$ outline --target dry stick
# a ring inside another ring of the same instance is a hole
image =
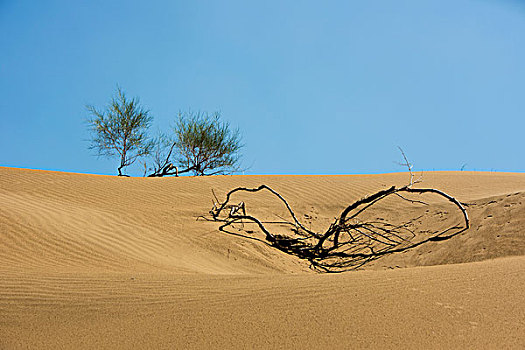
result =
[[[252,216],[246,215],[236,215],[231,217],[235,220],[228,221],[223,225],[219,227],[219,230],[223,230],[226,227],[231,225],[237,221],[242,221],[243,219],[252,221],[257,224],[262,231],[266,234],[266,238],[269,242],[274,243],[276,240],[275,236],[270,233],[258,219]]]
[[[412,165],[408,160],[408,159],[403,150],[399,145],[398,148],[402,154],[403,157],[405,161],[405,163],[400,163],[400,165],[406,165],[408,169],[410,176],[410,181],[408,186],[410,187],[414,184],[413,180]]]
[[[292,217],[296,225],[298,226],[306,232],[310,234],[315,236],[316,234],[302,225],[298,220],[295,215],[295,214],[286,200],[277,192],[271,188],[265,185],[262,185],[256,188],[251,188],[239,187],[234,189],[230,191],[226,194],[226,199],[216,211],[214,216],[218,216],[225,207],[229,201],[232,194],[239,191],[253,192],[257,192],[265,189],[269,191],[279,198],[285,205]]]
[[[413,204],[419,204],[426,205],[428,206],[429,204],[425,202],[417,200],[413,200],[406,198],[398,193],[395,193],[398,197]]]
[[[355,209],[361,205],[371,203],[352,217],[352,218],[364,210],[377,201],[383,198],[387,195],[395,191],[395,186],[393,186],[388,189],[380,191],[374,194],[359,200],[348,206],[341,214],[335,225],[329,229],[327,231],[319,241],[315,248],[320,252],[324,243],[330,236],[336,234],[336,237],[334,238],[334,242],[338,242],[339,235],[339,231],[338,227],[346,222],[346,217],[351,210]]]
[[[462,213],[464,217],[466,229],[470,228],[468,216],[466,210],[459,201],[458,201],[453,197],[439,190],[431,188],[426,188],[418,189],[409,187],[412,185],[408,185],[397,189],[393,186],[386,190],[381,191],[355,202],[346,208],[341,215],[339,220],[339,224],[343,224],[347,220],[346,216],[354,209],[358,208],[360,205],[367,204],[367,205],[351,216],[347,219],[352,219],[374,204],[392,194],[398,194],[398,192],[406,192],[423,194],[424,193],[434,193],[444,197],[450,201],[458,207]],[[334,243],[338,238],[340,230],[328,230],[319,242],[316,248],[321,251],[324,241],[330,237],[330,236],[335,234]]]
[[[399,190],[413,193],[417,193],[421,194],[426,193],[435,193],[444,197],[457,206],[461,211],[464,217],[466,228],[466,229],[470,228],[468,215],[466,210],[460,202],[458,201],[453,197],[439,190],[431,188],[426,188],[418,189],[406,187]]]

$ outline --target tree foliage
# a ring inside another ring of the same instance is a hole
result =
[[[86,108],[92,116],[88,119],[89,127],[92,135],[90,148],[96,150],[99,156],[111,157],[120,156],[120,163],[118,169],[118,175],[123,176],[122,169],[132,164],[139,158],[149,154],[153,145],[152,141],[148,137],[147,131],[150,126],[152,119],[148,111],[141,106],[137,98],[128,99],[122,89],[117,87],[117,94],[112,99],[110,103],[105,110],[99,110],[89,104]]]
[[[188,112],[184,114],[180,112],[175,127],[175,145],[179,154],[179,164],[185,168],[191,169],[195,175],[205,175],[228,174],[233,172],[239,170],[239,150],[243,147],[238,129],[231,129],[229,123],[220,120],[220,113],[216,112],[212,114]]]
[[[195,175],[199,176],[223,174],[229,174],[239,170],[240,157],[239,150],[243,147],[238,129],[232,129],[228,123],[221,120],[220,113],[216,112],[212,114],[187,112],[188,113],[179,113],[173,130],[174,134],[171,138],[165,135],[161,135],[156,139],[154,149],[152,153],[153,171],[149,176],[155,176],[178,175],[187,172],[191,172]]]

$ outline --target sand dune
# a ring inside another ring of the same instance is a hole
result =
[[[525,174],[460,172],[430,172],[423,175],[423,186],[440,188],[467,204],[472,226],[469,230],[446,241],[431,242],[400,254],[393,254],[377,260],[358,271],[334,275],[321,275],[311,270],[306,262],[285,254],[256,241],[219,232],[215,223],[195,219],[211,208],[212,188],[219,197],[235,186],[254,187],[264,183],[279,191],[302,218],[308,214],[312,228],[321,230],[350,202],[387,187],[407,183],[406,173],[358,176],[227,176],[200,178],[124,178],[7,168],[0,168],[0,349],[37,348],[59,349],[96,348],[367,348],[386,347],[438,348],[462,347],[481,348],[525,348],[525,229]],[[267,219],[286,214],[280,204],[267,194],[243,197],[252,213]],[[377,214],[402,220],[409,213],[393,203],[384,203]],[[444,204],[431,202],[438,209]]]

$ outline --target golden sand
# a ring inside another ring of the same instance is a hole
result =
[[[64,349],[287,348],[525,348],[525,173],[431,172],[424,174],[423,186],[440,188],[468,205],[471,229],[446,241],[431,242],[403,253],[390,255],[375,261],[359,271],[324,275],[312,271],[306,262],[278,251],[260,242],[219,232],[217,223],[195,220],[211,208],[212,189],[220,196],[234,187],[268,185],[281,193],[299,214],[319,218],[312,225],[321,231],[347,204],[386,187],[407,183],[407,174],[332,176],[236,176],[161,178],[124,178],[7,168],[0,168],[0,349]],[[266,193],[249,198],[249,210],[268,219],[283,212],[280,204]],[[385,215],[397,209],[385,206]]]

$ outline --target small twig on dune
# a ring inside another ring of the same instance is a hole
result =
[[[414,204],[419,204],[426,205],[428,206],[429,204],[425,202],[417,200],[412,200],[404,197],[398,193],[395,193],[395,195],[404,200]]]
[[[405,153],[401,147],[399,145],[398,148],[400,151],[405,162],[403,163],[398,163],[399,165],[406,166],[409,172],[410,178],[408,186],[412,186],[414,184],[413,180],[412,165],[408,160],[408,159]]]

